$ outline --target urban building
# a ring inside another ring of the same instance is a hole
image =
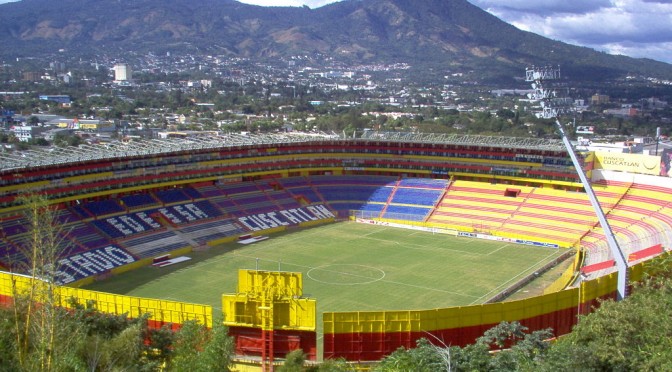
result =
[[[130,65],[123,63],[118,63],[120,64],[115,64],[113,69],[114,71],[115,77],[115,81],[118,82],[127,82],[132,80],[132,69]]]

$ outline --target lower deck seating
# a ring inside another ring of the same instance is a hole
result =
[[[231,236],[245,234],[247,231],[239,224],[233,220],[216,220],[211,222],[198,223],[193,225],[182,227],[178,230],[190,238],[202,245],[215,240]]]
[[[431,212],[431,208],[416,206],[411,206],[389,205],[385,210],[383,218],[387,218],[400,220],[419,221],[424,220],[426,216]]]
[[[71,244],[67,244],[68,253],[73,253],[97,248],[111,244],[110,239],[105,236],[92,226],[84,222],[80,222],[66,227],[62,233],[64,237],[70,240]]]
[[[564,191],[547,188],[538,188],[504,185],[495,185],[486,183],[458,180],[453,183],[428,220],[430,222],[448,227],[469,231],[486,231],[491,234],[529,239],[535,239],[564,246],[577,246],[583,236],[590,232],[597,223],[597,217],[585,193]],[[614,218],[619,214],[619,202],[628,188],[622,185],[612,188],[604,184],[599,190],[605,200],[598,198],[603,206],[615,210]],[[642,218],[641,214],[635,213],[636,218]]]
[[[168,253],[174,250],[190,246],[185,241],[172,231],[161,231],[163,232],[154,233],[135,238],[127,239],[129,240],[119,241],[119,244],[135,256],[139,258],[145,258]]]

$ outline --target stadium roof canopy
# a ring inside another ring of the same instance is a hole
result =
[[[564,145],[560,139],[547,139],[506,137],[450,134],[434,134],[391,132],[385,132],[365,131],[360,139],[394,141],[403,142],[448,144],[495,147],[526,149],[557,151],[565,151]]]
[[[339,140],[356,141],[381,141],[446,144],[544,150],[555,151],[565,151],[561,140],[538,139],[438,134],[418,134],[410,133],[365,131],[359,138],[347,138],[322,134],[265,134],[255,135],[231,134],[195,136],[184,138],[176,138],[141,140],[126,142],[113,142],[98,144],[87,144],[74,147],[39,149],[8,153],[0,153],[0,171],[80,162],[87,161],[163,154],[186,151],[215,149],[240,146],[249,146],[267,144],[302,143]]]

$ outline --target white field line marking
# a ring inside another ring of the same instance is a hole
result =
[[[501,247],[487,254],[488,256],[499,251],[500,250],[506,247],[510,246],[510,244],[506,244]]]
[[[521,271],[517,274],[507,281],[501,284],[485,294],[470,304],[471,305],[478,303],[483,299],[488,297],[492,293],[498,291],[507,286],[512,282],[523,275],[527,273],[532,269],[538,266],[540,263],[547,262],[549,258],[557,254],[557,252],[553,252],[544,258],[535,263],[527,268]]]
[[[408,287],[443,293],[460,296],[479,299],[479,297],[473,295],[469,295],[457,292],[450,291],[438,288],[427,287],[423,286],[406,283],[399,282],[385,279],[382,279],[377,281],[379,282]],[[294,264],[290,262],[284,262],[283,260],[282,265],[289,265],[306,269],[310,270],[317,268],[312,266]],[[343,272],[333,271],[337,273],[344,275],[348,275],[357,276],[356,274],[345,273]],[[274,260],[266,260],[260,259],[260,261],[265,261],[278,263]],[[254,258],[256,257],[250,256],[248,258]],[[365,284],[371,284],[370,282]]]

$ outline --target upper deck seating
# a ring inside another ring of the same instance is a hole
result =
[[[317,186],[328,185],[336,186],[337,185],[360,185],[377,186],[379,187],[389,185],[393,185],[397,182],[397,177],[383,176],[355,175],[340,175],[336,176],[310,176],[310,184]]]
[[[306,200],[311,203],[317,203],[322,201],[321,197],[317,193],[311,186],[301,186],[299,187],[294,187],[286,189],[289,193],[296,197],[302,197]]]
[[[219,187],[225,194],[229,196],[238,194],[253,193],[259,192],[260,190],[256,183],[252,182],[238,182],[234,183],[228,183],[219,185]]]
[[[64,225],[74,222],[79,221],[80,217],[75,214],[69,209],[63,205],[59,205],[54,208],[53,213],[56,220],[59,224]]]
[[[29,224],[28,220],[22,215],[14,215],[10,216],[4,217],[0,220],[0,236],[10,236],[22,234],[27,232]]]
[[[73,213],[79,218],[77,219],[85,219],[94,217],[95,216],[80,204],[73,204],[75,205],[71,205],[67,208],[70,208]]]
[[[1,261],[7,264],[13,265],[26,263],[26,258],[25,254],[30,254],[31,238],[28,234],[18,234],[16,235],[8,236],[3,238],[3,254],[0,258]]]
[[[90,214],[97,217],[109,215],[122,213],[126,210],[120,205],[119,205],[117,201],[112,199],[107,199],[105,200],[95,201],[86,203],[82,205]]]
[[[192,200],[200,199],[204,197],[194,188],[192,187],[184,187],[182,190],[184,194],[188,196]]]
[[[138,193],[136,194],[128,195],[121,197],[121,201],[127,208],[131,209],[145,207],[150,207],[155,206],[159,203],[148,193]]]
[[[285,188],[290,188],[304,186],[308,186],[309,182],[307,178],[303,177],[291,177],[287,178],[283,178],[274,180],[277,182]]]
[[[224,196],[226,195],[224,191],[215,185],[209,185],[207,186],[200,186],[196,189],[202,197],[207,199],[211,199],[217,197]]]
[[[159,190],[154,192],[158,200],[165,204],[170,204],[182,202],[191,201],[191,198],[187,195],[179,188],[173,188],[175,189]]]

